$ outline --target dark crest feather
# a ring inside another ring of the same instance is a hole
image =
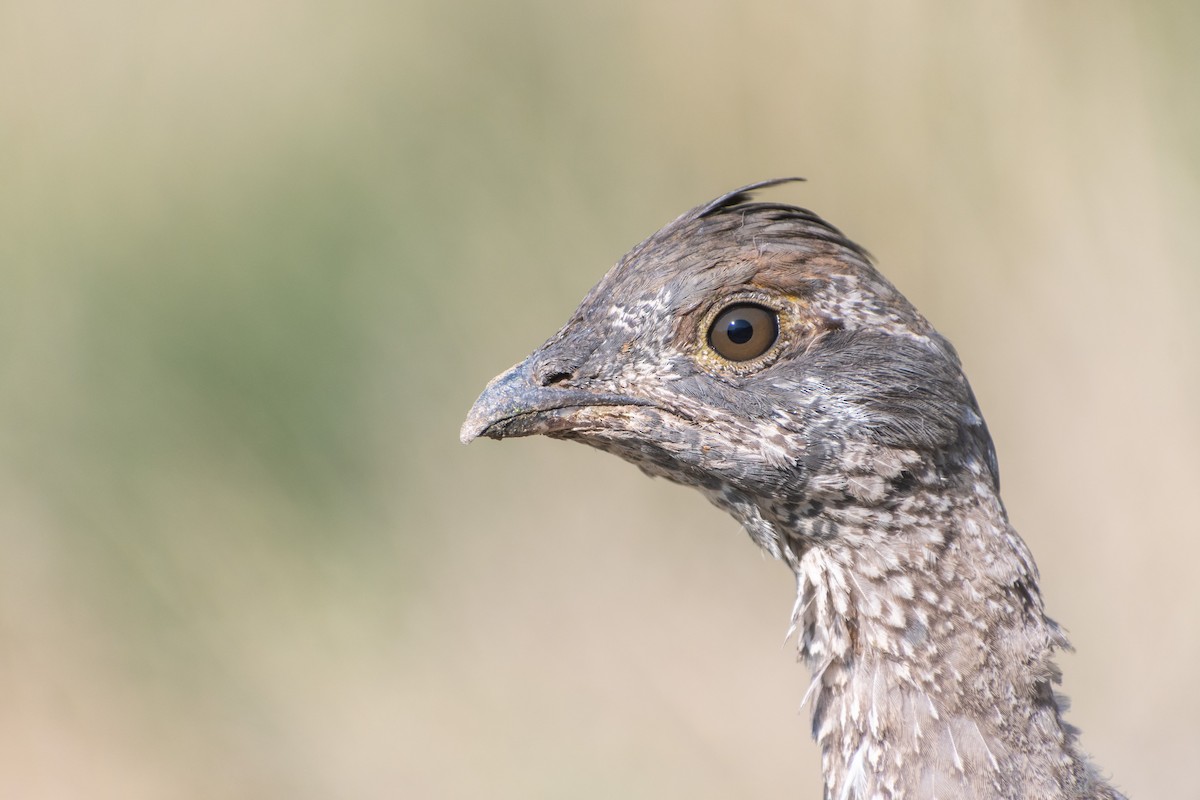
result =
[[[764,215],[772,221],[793,221],[804,223],[803,235],[808,238],[824,240],[848,249],[869,263],[875,262],[867,250],[844,235],[839,229],[808,209],[785,203],[775,202],[753,202],[755,192],[788,183],[806,181],[801,177],[785,177],[761,181],[736,189],[717,198],[685,215],[679,222],[688,222],[712,217],[722,213],[741,212],[744,217],[750,215]]]
[[[792,182],[803,182],[807,179],[800,177],[783,177],[756,182],[731,191],[715,199],[692,212],[689,216],[694,219],[701,219],[722,210],[729,209],[750,201],[756,191]]]

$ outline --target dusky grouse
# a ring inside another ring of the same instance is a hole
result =
[[[755,542],[794,571],[799,586],[793,617],[800,653],[811,669],[812,730],[821,750],[826,799],[853,798],[1120,798],[1083,756],[1054,687],[1061,679],[1053,653],[1070,646],[1062,629],[1045,614],[1033,557],[1006,517],[992,441],[954,349],[875,267],[865,251],[814,213],[791,205],[753,200],[753,192],[793,179],[779,179],[737,189],[683,215],[631,250],[585,298],[565,326],[529,357],[488,384],[461,429],[462,441],[540,434],[584,443],[621,456],[650,474],[695,487],[742,523]]]

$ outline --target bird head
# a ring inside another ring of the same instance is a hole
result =
[[[869,254],[812,212],[791,205],[754,201],[753,192],[795,179],[779,179],[743,187],[687,212],[632,249],[588,294],[565,325],[530,356],[490,382],[469,413],[460,435],[465,443],[483,435],[496,439],[538,434],[576,440],[623,457],[651,474],[696,487],[740,518],[760,544],[779,555],[776,525],[780,515],[800,517],[826,504],[869,506],[893,502],[924,481],[948,482],[968,473],[997,484],[991,441],[953,348],[872,264]]]

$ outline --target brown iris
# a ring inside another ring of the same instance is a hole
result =
[[[777,315],[775,311],[756,304],[739,303],[730,306],[719,313],[712,325],[708,337],[710,346],[721,356],[730,361],[742,362],[754,359],[765,353],[776,340],[778,333]]]

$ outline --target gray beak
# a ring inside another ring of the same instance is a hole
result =
[[[648,406],[646,401],[619,395],[576,388],[568,379],[545,385],[537,374],[540,351],[490,381],[469,412],[460,432],[460,440],[466,445],[481,435],[495,439],[561,432],[571,428],[570,411],[597,406]]]

